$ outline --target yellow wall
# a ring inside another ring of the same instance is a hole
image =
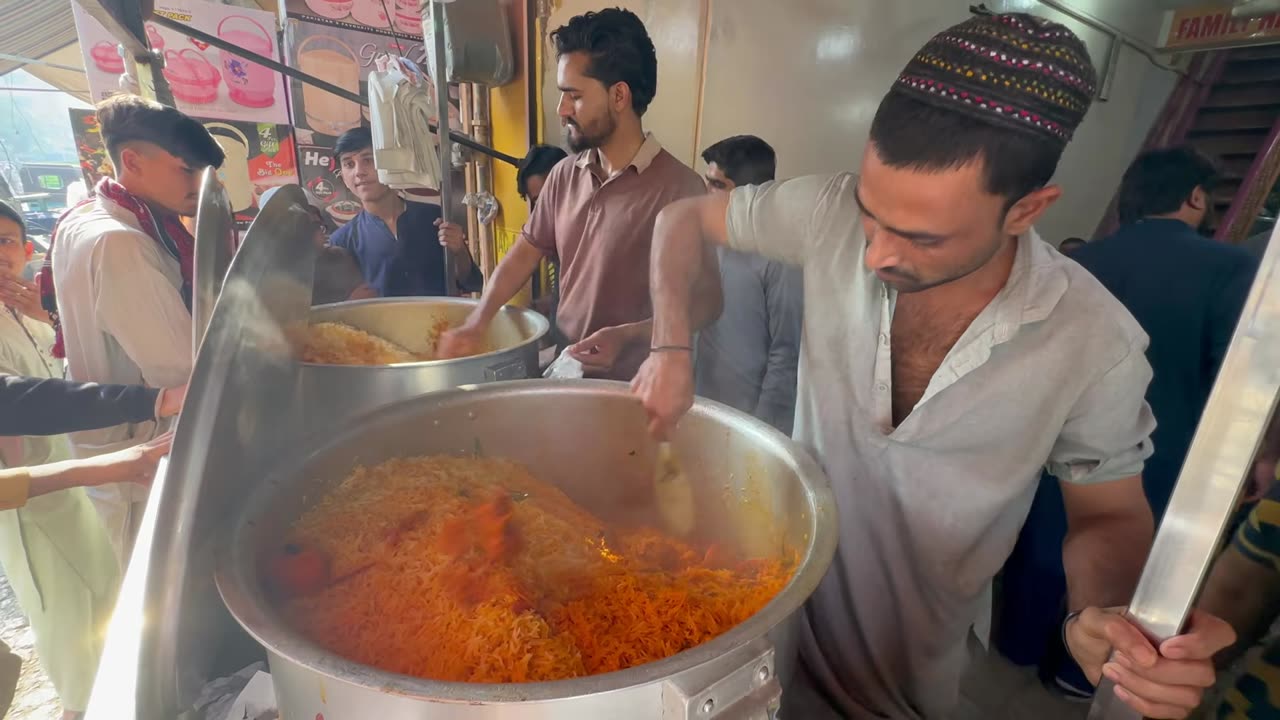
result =
[[[512,82],[489,91],[492,141],[494,149],[519,158],[528,152],[529,119],[538,116],[527,107],[526,83],[537,74],[524,67],[527,54],[527,39],[529,34],[524,3],[517,1],[507,5],[514,34],[517,72]],[[528,216],[527,204],[518,194],[516,183],[516,168],[504,162],[493,161],[493,191],[502,209],[494,222],[495,257],[500,259],[512,245]],[[532,296],[527,286],[512,302],[525,306]]]

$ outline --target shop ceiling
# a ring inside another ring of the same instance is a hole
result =
[[[120,6],[128,4],[149,10],[155,0],[0,0],[0,77],[20,67],[50,84],[85,100],[90,100],[71,11],[72,1],[87,6]],[[1158,15],[1163,11],[1187,6],[1213,4],[1212,0],[1067,0],[1061,4],[1086,12],[1109,10],[1104,16],[1120,10],[1140,14],[1143,25],[1149,13],[1154,28],[1159,22]],[[220,0],[224,4],[258,7],[275,12],[280,0]],[[1233,5],[1270,10],[1280,9],[1280,0],[1239,0]]]
[[[50,84],[86,101],[91,101],[83,69],[83,62],[72,17],[72,0],[0,0],[0,76],[21,68]],[[257,7],[275,12],[278,0],[223,0],[223,4]],[[103,4],[93,0],[88,0],[87,4]],[[140,4],[142,0],[123,0]]]

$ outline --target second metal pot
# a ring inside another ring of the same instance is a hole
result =
[[[303,363],[300,371],[301,397],[307,406],[304,416],[309,430],[329,426],[395,401],[465,385],[530,378],[537,375],[539,342],[549,330],[549,322],[535,311],[508,306],[498,313],[491,325],[486,344],[495,350],[472,357],[383,366],[346,366]],[[479,302],[466,298],[415,297],[354,301],[314,307],[310,322],[340,322],[376,335],[415,352],[425,351],[429,329],[443,320],[454,326],[461,324]]]

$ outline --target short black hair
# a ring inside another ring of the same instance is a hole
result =
[[[1050,183],[1066,144],[1050,137],[1027,132],[1017,132],[957,111],[940,108],[909,96],[895,87],[883,99],[872,122],[870,140],[879,158],[890,167],[924,171],[942,171],[961,168],[977,161],[983,162],[984,191],[1006,198],[1006,210],[1026,195]]]
[[[11,220],[18,225],[22,240],[25,241],[27,237],[27,228],[23,214],[8,203],[4,201],[0,200],[0,218]]]
[[[345,132],[337,138],[334,148],[334,157],[340,164],[343,154],[356,153],[373,148],[373,140],[370,128],[366,127],[358,127]]]
[[[1087,245],[1087,241],[1080,237],[1069,237],[1061,242],[1058,247],[1059,251],[1065,254],[1070,252],[1074,249]]]
[[[104,144],[116,167],[120,167],[120,154],[124,146],[132,142],[146,142],[156,146],[196,168],[211,167],[220,168],[225,158],[224,152],[204,126],[194,119],[174,108],[135,96],[122,94],[110,97],[97,105],[96,116]]]
[[[1178,211],[1198,186],[1209,194],[1219,180],[1219,170],[1211,159],[1194,148],[1182,146],[1148,151],[1140,154],[1127,170],[1121,184],[1118,203],[1118,213],[1121,224],[1130,224],[1147,217],[1170,214]]]
[[[751,135],[739,135],[722,140],[705,149],[701,156],[707,164],[715,163],[735,185],[758,185],[774,180],[776,173],[776,154],[773,148],[761,138]]]
[[[628,85],[632,98],[632,107],[637,116],[643,116],[656,94],[657,82],[657,58],[654,46],[642,21],[632,12],[619,8],[610,8],[595,12],[590,12],[574,17],[551,34],[559,57],[576,52],[586,52],[590,59],[586,74],[609,87],[621,82]]]
[[[531,177],[546,176],[559,162],[567,157],[568,153],[560,147],[544,144],[540,144],[532,147],[521,162],[517,172],[517,189],[521,198],[528,199],[528,182]]]

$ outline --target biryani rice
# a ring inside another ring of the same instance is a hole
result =
[[[794,560],[724,561],[720,548],[699,549],[648,528],[613,531],[555,487],[534,479],[525,468],[505,460],[433,457],[394,460],[357,470],[296,522],[288,541],[320,551],[331,563],[331,582],[318,593],[280,599],[283,614],[307,637],[341,656],[392,672],[438,680],[493,683],[558,680],[618,670],[665,658],[714,638],[758,612],[791,580]]]
[[[434,360],[440,336],[451,327],[449,321],[443,318],[436,318],[430,324],[425,335],[424,346],[430,350],[422,352],[413,352],[396,343],[345,323],[337,322],[325,322],[313,323],[309,327],[302,355],[303,362],[334,365],[373,366],[420,362]]]

